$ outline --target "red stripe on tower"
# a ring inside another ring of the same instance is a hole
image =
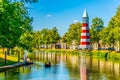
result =
[[[91,49],[90,40],[89,26],[89,18],[86,10],[85,9],[82,19],[83,20],[82,27],[81,35],[80,48],[83,49]],[[86,27],[86,28],[85,29],[85,27]]]
[[[89,25],[87,23],[83,23],[82,26],[83,27],[87,27]]]
[[[89,33],[89,30],[82,30],[82,33]]]
[[[90,36],[81,36],[82,39],[87,39],[85,38],[90,39]]]

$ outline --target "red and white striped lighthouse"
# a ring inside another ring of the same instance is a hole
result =
[[[81,36],[80,49],[89,49],[90,50],[91,49],[90,40],[89,26],[89,18],[86,10],[85,9],[82,19],[82,23],[83,21],[82,26]]]

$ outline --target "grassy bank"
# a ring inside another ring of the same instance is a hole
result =
[[[99,50],[94,51],[96,50],[92,51],[91,51],[89,55],[94,57],[103,58],[111,60],[115,60],[120,61],[120,53],[116,52],[116,51],[102,50],[99,51]]]
[[[79,53],[79,50],[75,50],[65,49],[41,49],[40,51],[50,52],[63,53]]]
[[[7,60],[6,63],[7,65],[15,63],[18,61],[18,58],[10,56],[7,56]],[[0,66],[4,66],[5,65],[4,62],[5,62],[4,58],[5,58],[4,54],[0,54]]]
[[[102,50],[93,50],[89,52],[87,51],[85,55],[94,57],[103,58],[110,60],[115,60],[120,61],[120,53],[116,52],[116,51]],[[69,53],[72,54],[70,53],[75,54],[79,54],[82,52],[80,50],[76,50],[64,49],[43,49],[39,51],[51,52],[62,53]],[[84,51],[84,53],[85,53],[85,52]]]

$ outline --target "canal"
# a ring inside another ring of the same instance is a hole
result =
[[[79,54],[61,53],[50,53],[40,52],[33,55],[32,55],[34,63],[33,65],[19,67],[19,68],[10,69],[3,72],[0,72],[0,80],[120,80],[120,62],[116,62],[108,60],[101,59],[97,58],[93,58],[89,56],[80,56]],[[44,65],[45,62],[49,62],[50,61],[52,63],[51,67],[49,67],[45,68]]]

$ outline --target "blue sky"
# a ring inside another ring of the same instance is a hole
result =
[[[71,24],[77,21],[82,22],[82,17],[84,10],[84,9],[88,9],[87,10],[90,20],[89,22],[91,26],[91,22],[93,18],[98,17],[103,18],[101,19],[105,22],[104,23],[106,27],[108,23],[112,16],[114,16],[116,12],[116,8],[120,5],[120,0],[39,0],[39,2],[28,5],[31,9],[29,10],[30,16],[32,16],[34,19],[33,23],[32,26],[33,24],[33,29],[36,30],[42,30],[44,28],[48,28],[50,29],[56,26],[57,27],[60,34],[61,35],[62,35],[66,32],[67,32],[68,29],[70,24]]]

